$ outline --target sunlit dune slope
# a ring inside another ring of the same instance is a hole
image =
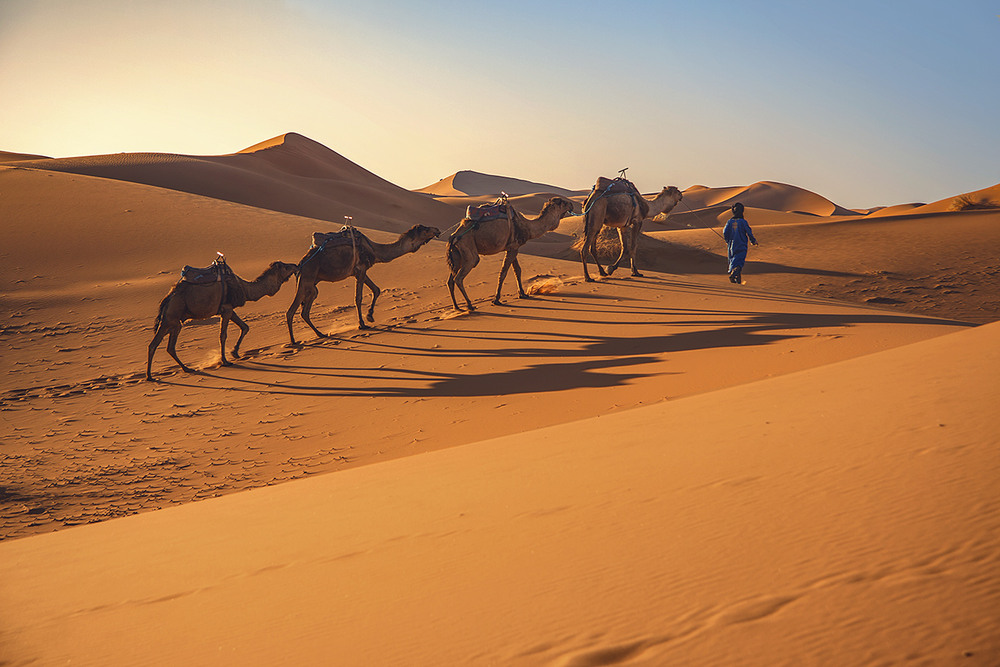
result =
[[[1000,658],[1000,511],[993,488],[1000,471],[992,407],[1000,400],[998,324],[798,373],[688,398],[105,523],[0,544],[0,574],[5,582],[0,631],[8,659],[131,665],[153,655],[168,664],[312,663],[328,660],[332,645],[343,664],[416,664],[604,665],[617,663],[687,665],[996,664]]]
[[[288,133],[231,155],[215,156],[193,156],[159,153],[128,153],[83,157],[20,161],[18,167],[67,172],[146,184],[343,224],[345,216],[351,216],[355,224],[401,231],[415,223],[444,224],[456,218],[454,210],[429,198],[401,188],[375,175],[320,144],[298,134]]]
[[[1000,210],[1000,184],[986,188],[950,197],[927,204],[892,207],[879,210],[871,214],[874,217],[882,217],[894,215],[921,215],[930,213],[963,212],[971,210],[984,210],[989,209]]]
[[[721,207],[727,208],[736,202],[743,203],[745,207],[778,211],[801,213],[817,216],[848,215],[857,215],[854,212],[835,204],[822,196],[799,187],[771,181],[762,181],[745,187],[707,188],[703,186],[694,186],[685,190],[682,210]]]

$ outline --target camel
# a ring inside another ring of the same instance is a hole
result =
[[[318,293],[317,284],[322,281],[337,282],[354,275],[356,282],[355,302],[358,315],[360,330],[369,328],[362,316],[362,296],[363,286],[367,285],[374,296],[367,313],[368,322],[373,322],[375,305],[381,290],[368,276],[367,272],[373,265],[392,261],[406,254],[415,252],[430,240],[439,236],[441,232],[436,228],[416,224],[392,243],[384,244],[373,242],[354,227],[346,227],[338,234],[315,234],[313,240],[323,239],[308,252],[299,263],[300,270],[296,295],[286,314],[286,318],[291,344],[296,344],[292,327],[293,316],[300,305],[302,318],[318,337],[325,338],[329,336],[320,332],[310,319],[311,307]]]
[[[466,301],[469,311],[476,310],[464,287],[464,279],[479,262],[482,255],[489,255],[506,252],[500,272],[494,304],[501,305],[501,292],[508,270],[513,267],[520,298],[529,298],[523,287],[520,267],[517,258],[518,250],[528,241],[555,229],[562,218],[573,210],[573,203],[562,197],[553,197],[545,203],[539,216],[535,218],[529,218],[518,212],[503,198],[497,203],[506,207],[506,214],[493,219],[474,222],[469,216],[462,220],[459,227],[449,238],[447,253],[447,261],[450,271],[448,285],[455,310],[461,310],[455,295],[455,285],[459,288]]]
[[[235,308],[242,306],[248,301],[256,301],[265,296],[273,296],[290,277],[298,272],[298,265],[276,261],[270,264],[260,276],[248,282],[228,270],[222,281],[205,284],[197,284],[181,280],[176,283],[160,304],[154,326],[154,337],[149,345],[148,352],[146,380],[152,380],[151,366],[154,354],[165,335],[169,335],[167,346],[167,351],[186,373],[193,371],[178,358],[176,344],[183,322],[190,320],[204,320],[219,314],[222,318],[220,336],[222,364],[229,367],[225,349],[228,325],[231,319],[240,329],[241,333],[232,351],[233,358],[239,358],[239,347],[250,328],[235,314]]]
[[[584,277],[587,282],[594,282],[587,270],[587,254],[591,253],[601,276],[608,276],[616,270],[627,252],[630,258],[632,276],[642,277],[635,264],[635,253],[643,221],[660,214],[670,212],[684,196],[676,186],[665,187],[652,199],[648,199],[635,192],[607,192],[608,186],[616,182],[600,176],[597,182],[584,204],[585,238],[581,251]],[[622,248],[618,259],[605,271],[597,257],[596,250],[596,240],[602,227],[617,228]],[[628,234],[628,243],[626,243],[626,230]]]

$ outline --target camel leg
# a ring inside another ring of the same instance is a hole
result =
[[[362,307],[363,287],[367,278],[366,274],[356,275],[356,289],[355,300],[359,323],[359,329],[363,330],[370,328],[365,322],[362,315]]]
[[[449,276],[448,282],[448,286],[455,310],[461,310],[458,304],[455,294],[455,286],[456,282],[455,275],[454,273]]]
[[[220,334],[220,340],[221,362],[223,366],[228,366],[232,364],[226,358],[225,344],[227,339],[229,322],[233,315],[233,312],[231,308],[225,308],[220,313],[221,317]]]
[[[162,323],[157,328],[148,349],[148,353],[146,379],[152,382],[151,366],[154,354],[167,332],[166,326]]]
[[[617,269],[625,256],[626,252],[625,227],[617,228],[621,249],[618,257],[613,264],[608,267],[607,272],[609,276]]]
[[[584,278],[586,282],[595,282],[588,272],[587,259],[587,255],[591,241],[591,234],[590,229],[592,221],[589,216],[585,215],[584,233],[585,237],[584,242],[581,248],[580,252]]]
[[[302,303],[304,298],[303,282],[299,281],[295,296],[291,305],[286,312],[286,321],[291,345],[296,345],[292,326],[294,315]]]
[[[468,294],[464,285],[464,279],[471,270],[472,267],[468,267],[463,266],[455,276],[454,280],[466,301],[469,312],[476,310]]]
[[[373,295],[372,301],[365,318],[370,322],[374,322],[374,313],[376,301],[382,291],[380,289],[365,273],[364,284],[368,286]]]
[[[301,309],[301,314],[302,318],[318,337],[327,339],[328,335],[320,332],[312,322],[310,316],[311,307],[315,299],[318,295],[318,288],[314,285],[307,288]]]
[[[636,257],[638,240],[641,233],[642,221],[640,220],[633,225],[630,230],[631,234],[630,243],[630,259],[632,276],[637,277],[643,277],[636,267]]]
[[[518,261],[516,253],[512,260],[512,266],[516,279],[519,291],[519,298],[525,299],[529,299],[532,297],[523,289],[521,268]]]
[[[239,349],[242,342],[249,330],[249,327],[234,311],[231,316],[232,321],[240,328],[241,333],[232,351],[232,356],[235,358],[240,358]]]
[[[586,282],[594,282],[594,279],[590,275],[588,271],[587,263],[587,259],[588,247],[586,239],[585,242],[580,251],[583,270],[584,278]]]
[[[589,234],[582,252],[585,253],[589,252],[595,263],[601,276],[604,277],[608,275],[598,259],[596,246],[597,244],[597,233],[592,236]],[[584,255],[585,279],[588,282],[593,282],[593,280],[586,271],[586,258]],[[598,229],[599,234],[600,229]]]
[[[500,298],[501,296],[502,286],[513,260],[514,256],[509,249],[505,254],[503,263],[499,274],[498,285],[496,295],[493,301],[494,305],[502,305]]]
[[[176,362],[180,366],[184,372],[190,373],[194,371],[185,365],[179,358],[176,352],[176,345],[181,327],[180,321],[169,326],[167,347],[167,351]]]
[[[590,252],[598,269],[599,273],[602,277],[607,277],[609,274],[605,270],[598,258],[597,251],[597,240],[600,230],[598,230],[598,234],[595,235],[591,244]]]
[[[476,310],[464,286],[464,278],[480,263],[480,257],[474,249],[472,252],[459,254],[459,259],[453,264],[459,267],[449,278],[449,286],[454,306],[456,310],[461,310],[454,295],[454,286],[457,285],[463,296],[470,312]]]

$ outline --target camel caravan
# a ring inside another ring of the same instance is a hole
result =
[[[207,268],[184,267],[180,279],[160,302],[148,350],[146,380],[153,380],[152,359],[163,338],[168,336],[167,351],[184,372],[194,372],[177,356],[176,345],[183,322],[221,316],[220,340],[222,365],[229,366],[225,348],[230,320],[242,331],[230,355],[238,360],[240,346],[250,327],[234,312],[249,301],[275,295],[293,275],[298,279],[295,296],[285,315],[290,343],[296,345],[292,322],[296,311],[318,337],[327,338],[313,323],[309,315],[321,282],[337,282],[355,277],[355,302],[360,330],[370,328],[366,321],[373,322],[375,306],[381,290],[367,274],[375,264],[389,262],[416,251],[440,234],[440,229],[417,224],[387,245],[374,242],[353,226],[345,225],[339,232],[314,232],[310,248],[297,264],[274,261],[255,279],[247,282],[231,270],[222,254]],[[539,215],[532,218],[517,211],[504,192],[494,204],[470,205],[447,242],[445,257],[449,273],[447,284],[455,310],[462,311],[454,293],[457,285],[470,312],[476,310],[464,286],[464,278],[479,264],[481,256],[504,253],[493,303],[501,306],[502,287],[509,270],[513,267],[519,298],[530,298],[523,285],[518,250],[526,243],[556,229],[563,218],[573,213],[574,203],[563,197],[554,197],[545,202]],[[599,178],[583,204],[584,232],[580,251],[585,281],[594,282],[588,272],[587,255],[591,256],[601,276],[610,276],[628,254],[633,276],[642,276],[636,266],[636,249],[644,220],[670,212],[683,196],[675,186],[665,187],[650,200],[643,196],[621,171],[617,179]],[[617,260],[605,270],[598,261],[596,243],[602,228],[617,229],[621,250]],[[373,296],[366,314],[363,310],[363,291],[367,285]]]

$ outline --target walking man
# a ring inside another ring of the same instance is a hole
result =
[[[751,228],[747,221],[743,218],[744,208],[742,203],[738,202],[732,205],[733,216],[725,225],[723,236],[728,245],[729,273],[730,281],[735,284],[743,284],[742,277],[742,269],[745,263],[748,249],[748,241],[754,245],[758,245]]]

